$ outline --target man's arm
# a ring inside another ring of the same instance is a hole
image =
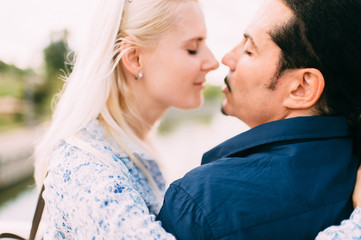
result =
[[[165,196],[163,205],[157,218],[157,220],[160,220],[165,230],[173,234],[176,238],[180,240],[185,239],[185,240],[194,239],[205,239],[210,240],[215,238],[212,235],[211,230],[200,208],[195,201],[192,196],[188,193],[176,183],[171,184],[167,191]]]

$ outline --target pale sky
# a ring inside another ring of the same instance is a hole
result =
[[[51,32],[55,32],[60,31],[65,28],[69,30],[69,43],[71,48],[75,50],[79,46],[84,35],[84,29],[91,16],[92,11],[97,0],[0,0],[0,60],[17,65],[19,67],[24,68],[28,67],[39,68],[42,63],[42,49],[49,44]],[[255,12],[262,0],[200,0],[205,15],[208,32],[208,44],[218,60],[221,61],[222,56],[234,46],[242,39],[243,31],[247,23]],[[210,74],[209,78],[222,80],[228,70],[224,67],[221,68],[215,72]]]

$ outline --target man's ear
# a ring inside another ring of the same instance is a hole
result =
[[[299,69],[291,70],[291,78],[286,80],[290,82],[288,89],[288,93],[287,97],[283,103],[283,106],[292,109],[311,109],[319,99],[324,89],[325,83],[323,75],[318,69],[311,68]]]
[[[141,69],[140,58],[140,48],[130,43],[125,43],[124,49],[125,48],[129,48],[124,54],[121,59],[121,62],[125,70],[130,74],[137,77]]]

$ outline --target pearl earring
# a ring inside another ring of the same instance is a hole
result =
[[[141,80],[143,76],[144,75],[140,72],[137,74],[139,75],[134,78],[137,80]]]

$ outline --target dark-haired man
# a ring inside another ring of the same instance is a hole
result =
[[[361,106],[361,2],[354,0],[270,0],[260,10],[245,32],[242,42],[224,57],[222,62],[229,67],[230,73],[226,78],[225,99],[222,112],[236,117],[248,124],[252,129],[223,143],[203,155],[201,167],[196,168],[172,184],[166,194],[164,204],[158,216],[165,228],[179,239],[314,239],[318,232],[349,217],[352,210],[351,198],[359,159],[360,120]]]

